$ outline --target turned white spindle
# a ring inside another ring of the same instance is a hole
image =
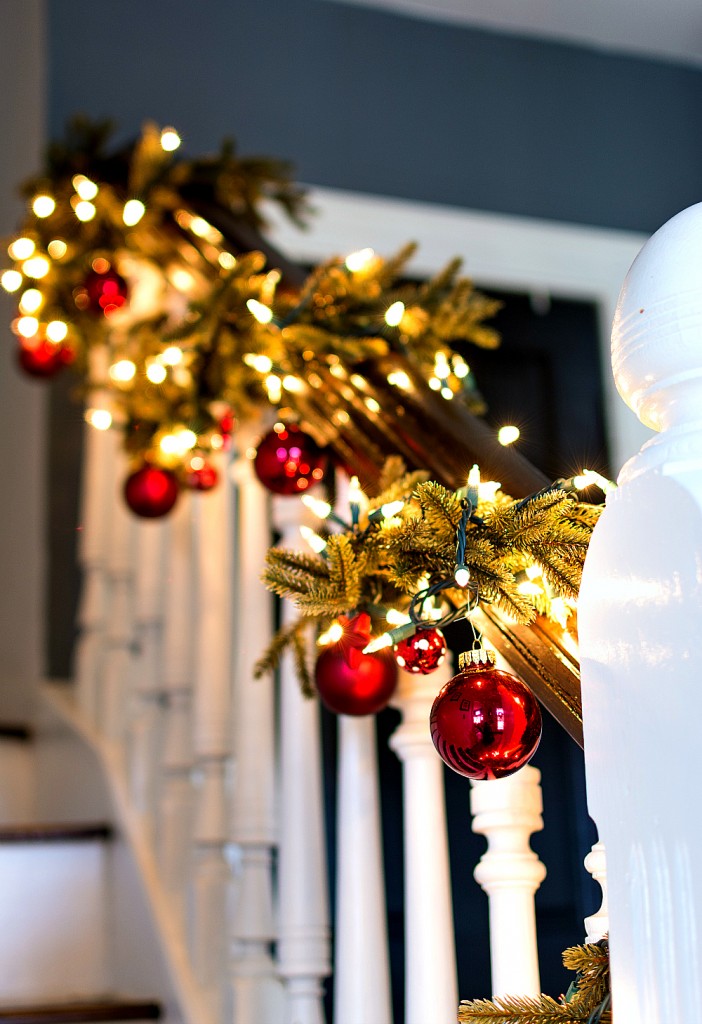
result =
[[[277,836],[276,799],[275,695],[272,675],[254,680],[254,666],[272,638],[273,599],[259,580],[271,540],[268,494],[254,475],[252,461],[243,455],[235,465],[237,505],[237,567],[236,651],[234,663],[233,748],[236,768],[230,831],[231,840],[238,845],[238,891],[230,932],[231,951],[230,968],[234,1017],[238,1024],[283,1020],[283,990],[272,955],[272,944],[276,936],[273,908],[272,862]],[[242,439],[240,446],[244,451],[248,446]]]
[[[543,828],[540,772],[532,766],[527,766],[505,779],[471,782],[471,808],[473,815],[472,831],[487,837],[488,848],[475,869],[474,876],[489,897],[490,942],[493,995],[539,995],[540,991],[534,897],[536,891],[546,875],[546,869],[529,846],[530,834]]]
[[[229,836],[229,808],[228,779],[231,745],[232,632],[233,628],[233,505],[232,486],[226,465],[219,465],[220,483],[212,492],[193,495],[196,518],[197,585],[196,590],[197,625],[194,746],[198,787],[194,841],[195,853],[192,880],[191,948],[196,975],[208,994],[213,1014],[221,1013],[227,956],[226,916],[231,874],[225,851]]]
[[[443,774],[443,765],[433,745],[429,727],[429,716],[436,694],[452,675],[451,661],[448,657],[442,666],[430,675],[414,675],[402,670],[393,704],[402,711],[403,721],[391,738],[390,745],[403,763],[404,802],[405,938],[406,1003],[405,1024],[424,1024],[428,1021],[445,1024],[455,1021],[458,1001],[454,934]]]
[[[281,766],[281,828],[279,858],[279,921],[278,966],[286,987],[286,1007],[282,1020],[297,1024],[324,1024],[323,980],[330,972],[330,939],[322,780],[320,714],[319,701],[302,697],[292,658],[289,653],[282,660],[280,668]],[[276,498],[274,505],[274,518],[282,547],[298,549],[300,545],[299,525],[303,520],[301,503],[287,498]],[[298,614],[290,602],[283,602],[282,623],[289,624]]]
[[[584,865],[586,869],[600,886],[602,893],[600,908],[593,914],[585,918],[586,942],[593,943],[603,938],[609,930],[607,876],[607,869],[605,848],[603,842],[596,842],[584,860]]]
[[[180,922],[184,925],[186,912],[185,897],[190,862],[194,807],[192,719],[192,698],[195,662],[195,586],[192,499],[187,491],[180,496],[171,516],[170,548],[166,586],[163,664],[163,685],[166,703],[163,726],[163,748],[158,813],[157,854],[164,885]]]
[[[136,532],[136,619],[135,638],[136,648],[132,677],[132,694],[128,718],[128,760],[131,793],[135,808],[144,820],[145,827],[153,828],[156,806],[162,718],[160,702],[163,668],[163,632],[166,564],[168,552],[169,522],[160,521],[138,521]]]
[[[107,737],[115,741],[124,741],[135,659],[136,629],[135,608],[136,521],[117,492],[117,480],[126,473],[126,460],[117,452],[113,504],[111,509],[109,547],[107,559],[108,573],[108,612],[105,633],[105,649],[101,667],[101,679],[99,700],[101,725]]]
[[[115,461],[119,442],[117,433],[111,430],[105,431],[86,426],[81,491],[81,518],[78,556],[82,573],[82,586],[77,619],[79,633],[75,658],[75,675],[77,683],[77,697],[84,714],[93,722],[97,720],[99,680],[105,640],[105,628],[108,610],[108,587],[107,564],[110,541],[110,523],[112,509],[117,500],[115,481]],[[102,350],[95,350],[93,362],[97,365],[103,355]],[[97,391],[94,401],[105,404],[103,392]],[[97,367],[95,379],[101,379],[100,371]]]
[[[621,470],[618,489],[607,496],[606,508],[594,531],[585,564],[578,609],[588,800],[607,852],[613,1008],[616,1019],[646,1024],[702,1022],[702,873],[702,830],[693,797],[702,763],[698,724],[702,718],[702,691],[699,683],[702,660],[702,299],[698,273],[702,260],[702,203],[675,216],[646,243],[628,273],[621,292],[612,330],[612,364],[618,391],[645,425],[659,431]]]

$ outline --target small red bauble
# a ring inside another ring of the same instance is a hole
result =
[[[295,424],[290,424],[272,431],[264,437],[258,446],[254,462],[255,472],[262,484],[275,494],[288,495],[304,493],[309,487],[321,481],[325,474],[328,458],[311,437]]]
[[[40,378],[50,378],[59,372],[63,367],[72,362],[75,357],[74,351],[68,346],[61,343],[53,343],[47,340],[39,340],[33,339],[28,342],[21,342],[17,351],[18,363],[22,370],[30,376]]]
[[[194,490],[207,491],[215,487],[219,479],[219,475],[216,468],[211,464],[200,458],[193,460],[185,469],[182,475],[183,484],[188,487]]]
[[[74,301],[79,310],[89,312],[95,315],[104,314],[107,318],[122,307],[127,301],[129,292],[128,285],[124,278],[115,271],[106,260],[95,260],[96,266],[90,270],[80,287],[74,291]]]
[[[128,476],[124,485],[124,497],[129,508],[137,515],[148,518],[155,518],[167,514],[175,505],[179,492],[179,485],[177,475],[170,470],[149,464],[145,464]]]
[[[443,633],[438,628],[419,628],[415,634],[394,646],[394,653],[397,664],[406,671],[415,674],[430,674],[443,663],[446,653],[446,645]]]
[[[317,661],[316,670],[316,686],[322,701],[332,712],[352,716],[363,716],[379,712],[387,705],[396,687],[397,681],[396,665],[390,653],[362,654],[359,650],[352,668],[339,643],[324,648]]]
[[[475,780],[497,779],[510,775],[527,763],[537,749],[541,735],[541,715],[538,703],[528,687],[514,675],[495,668],[492,652],[481,651],[460,656],[467,661],[460,673],[447,682],[435,699],[430,716],[431,737],[439,754],[448,766],[460,774]]]

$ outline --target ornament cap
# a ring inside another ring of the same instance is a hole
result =
[[[459,670],[464,671],[476,667],[495,666],[496,662],[496,653],[492,650],[483,647],[460,653],[459,656]]]

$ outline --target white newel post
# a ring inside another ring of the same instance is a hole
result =
[[[191,947],[196,975],[208,993],[212,1010],[218,1020],[223,1011],[223,983],[227,976],[227,945],[226,926],[231,874],[225,851],[229,838],[228,772],[231,747],[232,632],[233,626],[233,491],[226,465],[220,465],[220,483],[211,492],[192,496],[196,511],[197,585],[197,627],[194,749],[198,786],[194,843]]]
[[[531,833],[543,829],[540,772],[532,766],[526,766],[506,779],[471,782],[471,808],[473,815],[472,831],[487,836],[488,848],[475,869],[474,876],[489,896],[490,941],[493,995],[540,995],[534,896],[547,871],[529,844]]]
[[[136,531],[136,655],[133,663],[131,704],[128,725],[128,751],[130,786],[135,808],[140,813],[147,828],[153,828],[156,809],[158,773],[160,754],[162,708],[160,702],[163,673],[163,636],[166,564],[170,525],[168,521],[153,521],[139,520]]]
[[[115,460],[115,479],[109,484],[113,495],[110,519],[111,526],[107,558],[108,572],[108,613],[105,634],[105,649],[101,670],[101,691],[99,700],[101,724],[107,737],[116,742],[124,742],[135,657],[136,632],[135,609],[136,522],[118,492],[119,469],[123,466],[126,475],[126,458],[118,451]]]
[[[391,738],[390,745],[403,763],[404,807],[406,1024],[451,1024],[455,1021],[458,1003],[455,948],[443,773],[443,764],[433,745],[429,725],[431,707],[438,692],[452,675],[450,657],[430,675],[414,675],[402,670],[393,704],[402,710],[403,721]]]
[[[596,842],[584,860],[584,865],[586,869],[600,886],[602,893],[600,908],[594,913],[585,918],[586,938],[586,943],[595,943],[604,937],[609,931],[608,903],[607,872],[605,848],[603,842]]]
[[[285,655],[280,666],[281,761],[281,829],[279,859],[279,922],[278,965],[286,986],[286,1008],[282,1020],[291,1024],[324,1024],[323,980],[330,972],[330,942],[323,799],[320,718],[319,701],[302,697],[291,655]],[[299,526],[303,519],[301,502],[285,498],[276,498],[274,504],[275,525],[281,534],[281,547],[300,548]],[[291,602],[283,602],[282,623],[289,624],[297,614]]]
[[[192,495],[183,491],[171,515],[171,538],[165,604],[163,683],[166,704],[164,712],[162,757],[158,815],[157,852],[164,885],[180,921],[184,926],[186,909],[185,900],[190,858],[194,808],[193,767],[192,703],[195,662],[195,576]]]
[[[702,259],[702,205],[698,204],[675,216],[646,243],[631,268],[622,288],[612,330],[612,363],[618,391],[644,424],[661,432],[621,469],[618,489],[609,494],[587,556],[578,605],[588,800],[607,851],[613,1010],[616,1020],[641,1024],[699,1024],[702,1020],[702,829],[694,800],[702,763],[699,724],[702,719],[702,409],[702,291],[698,275]]]
[[[276,799],[275,698],[272,675],[254,680],[254,665],[268,645],[272,635],[272,598],[260,580],[271,539],[268,494],[255,477],[251,460],[242,454],[235,465],[237,488],[237,569],[236,650],[234,664],[233,748],[236,767],[230,833],[232,841],[238,845],[237,894],[229,936],[231,944],[230,974],[233,998],[233,1014],[236,1024],[262,1024],[284,1020],[282,988],[271,950],[276,934],[273,906],[272,875],[273,852],[277,841]],[[245,440],[239,446],[246,450]]]

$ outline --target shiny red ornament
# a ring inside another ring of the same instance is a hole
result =
[[[46,379],[54,376],[75,359],[75,353],[73,349],[62,343],[53,343],[45,339],[41,340],[32,339],[28,341],[21,341],[17,351],[17,357],[20,368],[29,376]]]
[[[219,475],[216,468],[211,464],[200,459],[194,467],[192,463],[186,467],[182,475],[183,484],[192,490],[208,491],[215,487],[219,479]]]
[[[363,716],[379,712],[387,705],[397,685],[397,671],[395,662],[390,652],[370,654],[362,654],[359,649],[352,658],[353,668],[345,654],[341,643],[324,648],[317,661],[315,676],[318,693],[325,706],[335,713],[353,716]]]
[[[419,628],[414,635],[393,646],[396,663],[407,672],[415,674],[429,674],[441,665],[445,659],[446,651],[446,643],[443,633],[437,628]]]
[[[128,285],[124,278],[113,269],[106,260],[95,261],[99,266],[90,270],[84,279],[83,283],[74,292],[74,301],[79,310],[108,317],[118,310],[127,302],[129,293]]]
[[[128,476],[124,485],[124,498],[129,508],[137,515],[148,518],[156,518],[167,514],[174,506],[179,494],[179,483],[176,474],[171,470],[149,464],[144,464]]]
[[[290,424],[272,431],[263,438],[258,447],[254,461],[254,469],[260,481],[267,489],[276,494],[287,495],[301,494],[324,478],[328,462],[328,458],[311,437],[295,424]]]
[[[496,669],[491,651],[478,653],[491,659],[480,663],[469,660],[474,653],[462,656],[467,662],[459,673],[446,683],[434,701],[430,716],[431,737],[439,754],[448,766],[458,773],[474,780],[498,779],[512,774],[529,761],[539,745],[542,723],[539,705],[529,688],[515,675]]]

